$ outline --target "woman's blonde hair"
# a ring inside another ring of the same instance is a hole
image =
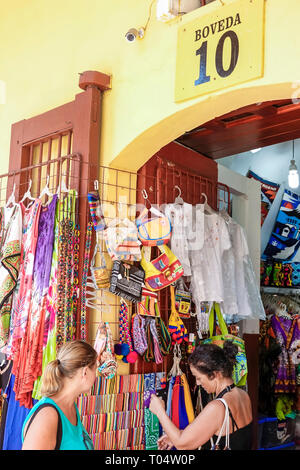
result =
[[[64,344],[59,350],[57,355],[57,359],[48,363],[43,374],[41,389],[41,394],[44,396],[51,396],[59,392],[62,388],[64,377],[72,378],[78,369],[86,366],[91,367],[95,365],[97,358],[97,353],[92,346],[90,346],[87,342],[80,340],[76,340]]]

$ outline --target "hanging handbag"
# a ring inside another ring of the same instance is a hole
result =
[[[99,244],[97,243],[96,243],[93,256],[91,262],[90,268],[92,281],[94,285],[95,289],[101,289],[108,288],[110,284],[108,273],[105,260]],[[95,264],[96,256],[99,251],[101,257],[101,261],[102,263],[99,267],[95,267]]]
[[[88,200],[90,211],[92,221],[94,228],[96,232],[104,230],[106,227],[106,223],[103,214],[100,202],[100,199],[98,191],[92,191],[88,193]]]
[[[155,208],[151,207],[150,209],[145,208],[136,220],[136,224],[138,232],[138,236],[142,244],[146,246],[156,246],[166,244],[168,243],[171,237],[172,226],[169,218]],[[148,213],[149,211],[157,217],[148,219]]]
[[[247,361],[245,347],[245,343],[243,339],[237,336],[232,335],[228,333],[228,329],[222,314],[218,303],[214,302],[209,315],[209,338],[202,341],[203,344],[212,343],[217,345],[223,347],[225,341],[229,340],[233,342],[238,348],[238,352],[236,356],[236,363],[233,370],[233,374],[232,378],[236,386],[244,386],[246,383],[248,370],[247,365]],[[215,323],[215,312],[218,320],[218,324],[221,334],[213,336],[213,334]]]
[[[98,356],[97,357],[99,364],[97,371],[98,371],[98,374],[108,379],[113,378],[116,373],[117,369],[117,364],[113,352],[114,348],[113,344],[112,335],[108,322],[101,321],[98,325],[96,337],[94,345],[94,349],[96,350]]]
[[[138,313],[141,315],[145,315],[154,317],[160,315],[159,311],[158,302],[158,293],[143,287],[142,291],[142,295],[141,302],[138,303]]]
[[[141,298],[143,284],[145,275],[144,271],[140,268],[126,263],[118,260],[114,261],[110,281],[110,286],[109,291],[114,294],[122,297],[133,302],[140,302]]]
[[[170,286],[171,298],[171,314],[169,318],[168,328],[170,335],[172,339],[172,344],[180,344],[184,341],[188,341],[188,333],[185,326],[176,309],[175,304],[175,299],[174,286]]]
[[[135,314],[132,318],[132,337],[133,341],[134,349],[140,356],[143,356],[148,346],[145,330],[145,322],[144,318],[140,315],[139,314]]]
[[[142,248],[142,254],[141,265],[145,272],[145,284],[148,289],[155,291],[160,290],[168,286],[178,280],[184,273],[182,265],[178,259],[170,249],[167,245],[158,246],[161,253],[157,258],[151,261],[146,261],[145,255],[144,248]]]
[[[190,318],[191,298],[191,294],[181,277],[177,282],[176,284],[175,293],[175,306],[177,310],[180,317],[183,318]]]
[[[140,261],[141,257],[141,252],[140,248],[141,244],[138,238],[137,229],[135,224],[127,218],[122,219],[115,219],[110,222],[104,232],[104,237],[108,253],[113,260],[134,261]]]

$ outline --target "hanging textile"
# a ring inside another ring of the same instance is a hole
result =
[[[285,261],[291,261],[296,257],[298,249],[300,245],[300,226],[299,222],[300,220],[298,211],[300,200],[300,196],[294,193],[289,190],[285,189],[281,204],[273,230],[267,245],[262,256],[264,260],[270,258]]]
[[[0,254],[1,252],[0,265],[0,349],[8,343],[12,299],[12,295],[17,283],[21,259],[22,225],[22,212],[20,204],[15,204],[12,208],[8,207],[1,208],[1,213]]]
[[[18,369],[15,373],[15,386],[14,390],[16,398],[20,403],[28,408],[32,407],[32,393],[35,380],[42,374],[42,362],[46,301],[46,296],[49,286],[49,282],[53,250],[54,232],[55,212],[57,200],[57,195],[55,194],[49,204],[41,207],[38,226],[38,236],[34,260],[32,283],[32,289],[31,302],[29,310],[26,331],[21,345]]]
[[[42,373],[48,363],[56,358],[57,317],[58,309],[58,286],[59,252],[59,238],[60,222],[66,217],[70,218],[74,224],[75,222],[75,208],[77,196],[75,190],[73,190],[68,193],[67,197],[57,201],[55,213],[54,234],[54,238],[49,285],[46,300],[45,324],[44,329],[43,355],[42,362]],[[37,399],[41,399],[40,389],[41,385],[41,377],[38,377],[34,385],[33,398]],[[78,228],[75,224],[74,236],[79,237],[80,233]],[[74,263],[78,262],[78,253],[74,252],[73,255]],[[74,316],[77,314],[74,311]],[[76,291],[75,294],[77,298]]]
[[[236,322],[246,318],[255,318],[265,320],[265,311],[262,302],[258,284],[253,267],[244,230],[241,226],[237,223],[223,210],[220,215],[225,219],[231,243],[231,248],[223,253],[222,274],[225,292],[224,300],[221,304],[223,311],[227,318]]]
[[[168,379],[169,387],[168,385],[167,407],[166,412],[171,420],[179,429],[183,429],[194,420],[195,416],[191,398],[190,390],[186,376],[180,368],[181,354],[180,347],[178,344],[174,346],[173,359],[173,365],[168,375]]]
[[[31,302],[33,266],[38,234],[38,224],[41,207],[41,201],[37,199],[27,208],[21,201],[20,205],[22,212],[22,229],[21,260],[17,285],[13,293],[11,315],[9,338],[7,346],[3,350],[9,359],[13,359],[14,363],[13,374],[18,366],[19,355],[21,343],[25,333],[27,324],[28,314]]]
[[[283,316],[273,315],[271,322],[277,340],[281,346],[282,350],[279,356],[279,364],[274,389],[275,393],[296,393],[296,367],[292,359],[292,353],[294,352],[293,343],[300,340],[300,331],[298,325],[298,318],[284,318]]]
[[[259,182],[260,182],[261,186],[261,224],[262,226],[265,219],[269,212],[274,200],[279,189],[279,184],[266,180],[257,175],[252,171],[250,169],[246,177],[254,179]]]
[[[144,408],[145,430],[145,450],[158,450],[157,441],[159,437],[159,421],[156,415],[153,414],[149,409],[150,402],[152,394],[156,394],[156,379],[154,373],[144,374]]]

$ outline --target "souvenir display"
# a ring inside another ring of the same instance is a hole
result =
[[[8,267],[7,271],[0,271],[0,283],[6,303],[0,303],[0,346],[12,365],[12,375],[6,391],[13,397],[6,408],[17,433],[18,427],[15,421],[24,407],[28,411],[41,396],[41,376],[48,362],[56,358],[57,351],[66,342],[77,338],[88,341],[88,308],[97,310],[94,346],[97,353],[97,378],[90,395],[83,395],[78,400],[82,421],[97,449],[132,450],[137,449],[156,450],[158,439],[162,432],[158,419],[148,410],[152,394],[158,394],[165,400],[168,415],[179,429],[184,429],[195,417],[190,386],[187,359],[201,341],[223,345],[227,339],[238,345],[237,363],[234,368],[233,381],[239,386],[245,386],[248,372],[244,341],[239,336],[234,320],[246,318],[266,318],[257,286],[245,236],[241,227],[224,212],[215,212],[206,204],[187,204],[177,198],[174,204],[167,204],[164,213],[152,207],[145,208],[135,222],[125,218],[104,220],[98,190],[87,194],[90,219],[83,232],[78,223],[78,195],[74,189],[61,197],[54,195],[46,205],[34,197],[27,208],[22,202],[0,213],[0,242],[3,249],[2,265]],[[119,317],[113,330],[119,336],[113,339],[110,321],[104,321],[102,314],[113,309],[113,293]],[[118,375],[118,368],[122,366],[131,370],[152,372],[140,374]],[[7,432],[4,440],[6,450],[17,444],[11,444],[11,440],[18,441]],[[10,261],[4,255],[11,241],[14,246],[13,257]],[[168,374],[168,361],[173,353],[173,366]],[[283,411],[285,402],[277,402],[277,410]],[[219,325],[214,325],[214,311]],[[80,244],[84,253],[80,261]],[[8,311],[8,318],[3,314],[6,307]],[[299,354],[294,348],[290,354]],[[291,339],[287,333],[286,344]]]

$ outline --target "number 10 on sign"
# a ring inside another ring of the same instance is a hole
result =
[[[175,94],[175,101],[182,101],[219,90],[231,86],[261,77],[263,73],[263,41],[264,19],[264,0],[242,0],[217,9],[209,15],[203,16],[179,28],[178,33]]]

